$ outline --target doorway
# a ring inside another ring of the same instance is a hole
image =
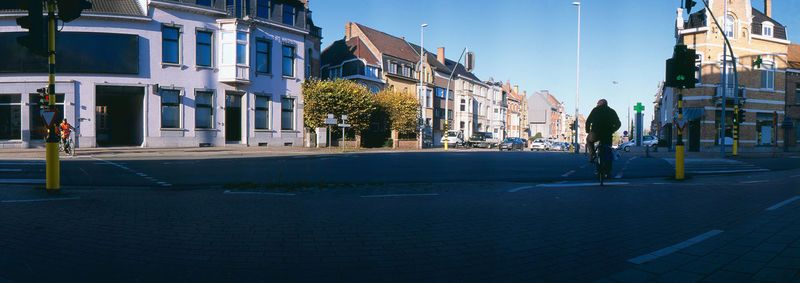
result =
[[[144,87],[128,86],[96,86],[96,95],[95,122],[97,145],[102,147],[115,146],[139,146],[142,144],[144,135],[143,124],[143,109]]]
[[[242,121],[241,100],[244,93],[233,92],[227,91],[225,97],[225,135],[226,143],[241,143],[242,139]]]
[[[694,152],[699,152],[700,150],[701,126],[700,119],[696,119],[689,121],[687,126],[689,134],[689,151]]]

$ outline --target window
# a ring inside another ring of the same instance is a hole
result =
[[[260,39],[256,41],[256,72],[265,73],[271,73],[271,64],[270,55],[271,43],[265,40]]]
[[[175,27],[162,26],[162,62],[164,63],[179,64],[179,38],[180,32],[179,28]]]
[[[410,76],[411,72],[411,68],[408,66],[403,66],[402,69],[402,75],[408,77]]]
[[[270,9],[269,0],[257,0],[257,4],[256,15],[261,18],[268,19],[270,14]]]
[[[281,130],[294,130],[294,98],[281,98]]]
[[[212,6],[212,1],[210,0],[197,0],[196,3],[197,5],[208,6]]]
[[[763,22],[762,25],[762,35],[765,36],[772,37],[773,35],[773,27],[772,23],[768,22]]]
[[[460,107],[460,111],[467,111],[465,110],[466,108],[466,103],[465,99],[461,99]]]
[[[735,20],[732,16],[728,15],[725,19],[725,33],[728,38],[735,38],[735,30],[736,24]]]
[[[452,109],[448,109],[447,112],[447,116],[448,120],[452,120],[453,116],[453,111]]]
[[[196,46],[196,64],[199,66],[211,67],[212,50],[211,46],[212,38],[212,33],[203,31],[197,31]]]
[[[21,139],[21,94],[0,94],[0,140],[17,140]]]
[[[268,96],[257,95],[255,98],[255,114],[254,112],[255,120],[255,129],[269,129],[270,124],[269,121],[269,105],[270,97]]]
[[[702,59],[703,55],[701,54],[696,54],[695,63],[697,69],[695,73],[695,78],[696,76],[697,83],[702,83],[701,80]]]
[[[239,64],[247,64],[247,34],[242,32],[237,32],[236,57],[236,63]]]
[[[41,117],[38,113],[44,108],[39,105],[39,97],[38,93],[32,93],[29,98],[29,120],[30,140],[44,140],[47,136],[47,129],[43,122]],[[64,94],[57,94],[55,106],[58,111],[63,118],[64,108]],[[70,123],[74,125],[74,121],[67,121]]]
[[[428,89],[426,91],[426,107],[430,107],[432,106],[432,102],[431,91],[432,90]]]
[[[210,129],[214,127],[213,118],[213,93],[209,91],[197,91],[195,94],[195,128]]]
[[[465,122],[461,121],[460,124],[460,129],[462,129],[463,130],[465,126]]]
[[[179,128],[180,124],[180,113],[179,109],[180,103],[180,90],[171,90],[163,89],[161,92],[161,128]]]
[[[373,93],[377,93],[380,92],[380,88],[379,87],[375,85],[371,85],[370,88],[370,89]]]
[[[762,89],[773,89],[774,87],[774,63],[766,63],[766,62],[762,64],[762,70],[760,71],[761,75],[761,85],[760,85]]]
[[[312,69],[311,65],[312,49],[308,49],[306,55],[304,59],[305,65],[305,78],[309,78],[311,75],[311,69]]]
[[[798,84],[796,85],[795,96],[795,104],[800,104],[800,84]],[[797,127],[800,127],[800,125],[797,125]]]
[[[389,73],[393,74],[397,74],[397,64],[393,63],[389,63]]]
[[[294,25],[295,9],[295,7],[288,5],[284,4],[283,9],[283,23],[287,25]]]
[[[283,68],[282,74],[283,76],[292,77],[294,76],[294,47],[290,46],[285,46],[284,44],[282,55],[283,60],[282,61],[282,70]]]
[[[437,88],[436,87],[435,92],[436,97],[443,98],[444,98],[444,94],[445,90],[441,88]]]
[[[365,76],[373,78],[378,78],[379,76],[379,71],[377,67],[370,66],[366,66],[365,69]]]

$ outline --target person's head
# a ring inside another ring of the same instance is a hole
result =
[[[605,99],[601,99],[597,102],[597,106],[599,107],[605,105],[607,105],[607,101]]]
[[[63,119],[63,123],[68,123],[67,119],[65,119],[67,118]]]

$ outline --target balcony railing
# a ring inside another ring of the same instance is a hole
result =
[[[249,66],[230,65],[225,66],[221,66],[219,73],[219,81],[225,83],[250,83],[250,75]]]
[[[724,91],[724,97],[727,99],[733,99],[738,95],[739,98],[746,98],[745,93],[746,95],[746,91],[744,87],[745,86],[739,86],[738,88],[734,88],[734,86],[730,85],[726,87],[718,86],[717,85],[715,97],[717,99],[721,97],[723,97],[723,89]],[[735,89],[737,92],[738,90],[738,94],[734,94]]]

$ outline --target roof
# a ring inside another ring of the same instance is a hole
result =
[[[321,53],[321,65],[338,65],[344,61],[357,58],[365,60],[368,64],[377,66],[380,65],[378,60],[360,38],[356,37],[346,41],[342,39],[334,42]]]
[[[703,27],[707,26],[706,19],[706,14],[704,9],[702,9],[698,11],[689,15],[689,20],[684,22],[684,27],[688,29],[694,28]]]
[[[439,61],[438,60],[436,54],[431,52],[426,49],[425,51],[426,55],[426,59],[427,63],[438,70],[450,72],[448,71],[452,71],[453,70],[444,65]],[[411,43],[409,43],[418,56],[420,48],[419,46]]]
[[[483,82],[472,73],[467,71],[465,67],[460,63],[459,62],[456,66],[456,62],[448,59],[445,59],[446,63],[445,65],[447,69],[447,70],[452,72],[452,71],[455,66],[455,71],[454,75],[459,76],[482,83]]]
[[[129,16],[145,16],[144,12],[142,12],[136,0],[91,0],[93,8],[83,11],[88,13],[103,14],[124,15]],[[5,9],[0,9],[0,13],[23,12],[23,10],[15,9],[11,10]],[[45,7],[44,11],[46,11]]]
[[[547,99],[549,103],[550,103],[552,107],[557,107],[561,104],[560,103],[553,95],[548,92],[547,95]]]
[[[419,61],[419,56],[405,40],[365,26],[357,23],[354,23],[377,49],[377,51],[383,54],[412,62]]]
[[[758,10],[754,8],[752,10],[753,17],[752,28],[752,34],[762,35],[762,22],[768,22],[772,23],[774,27],[773,32],[773,37],[780,39],[786,39],[786,34],[785,27],[773,19],[767,16]]]
[[[788,48],[788,67],[792,69],[796,69],[800,70],[800,45],[798,44],[790,44]]]

